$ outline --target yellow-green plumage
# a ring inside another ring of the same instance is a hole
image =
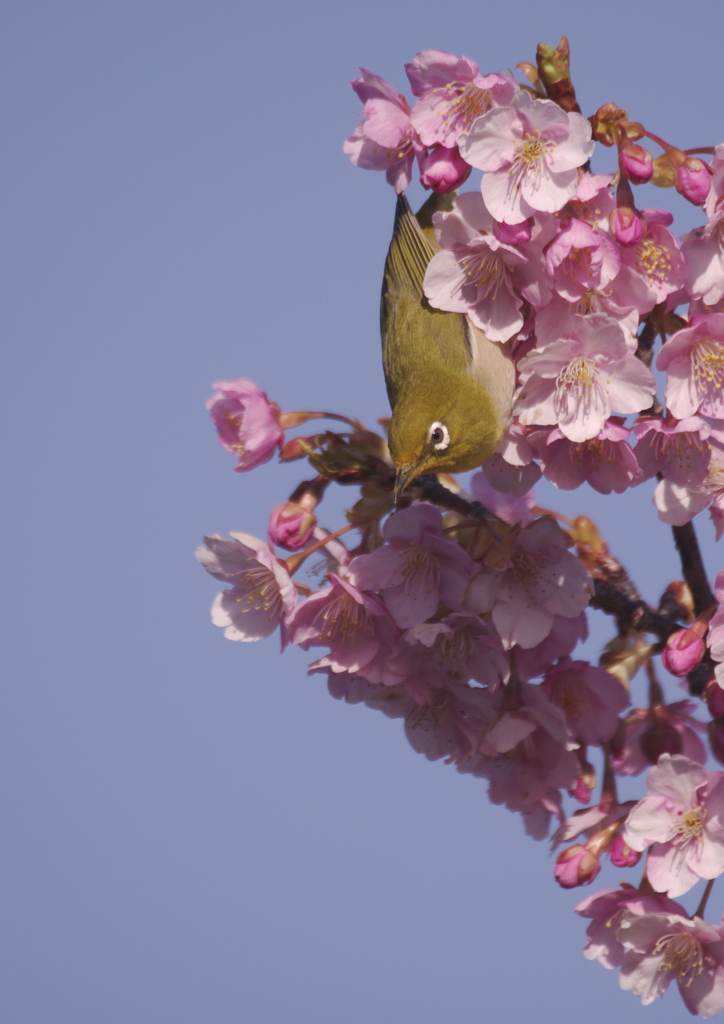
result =
[[[432,212],[449,207],[450,197],[433,195],[415,217],[404,195],[398,197],[393,235],[386,261],[381,300],[381,329],[384,373],[392,412],[389,433],[390,450],[397,469],[397,494],[420,473],[465,471],[480,465],[494,453],[509,423],[514,385],[514,368],[508,347],[491,341],[463,315],[432,309],[423,293],[423,280],[428,263],[438,249],[431,226]]]

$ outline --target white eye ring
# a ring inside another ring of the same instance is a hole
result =
[[[432,444],[433,448],[437,451],[444,451],[449,447],[450,441],[449,431],[445,425],[439,421],[435,421],[431,425],[428,431],[428,442]]]

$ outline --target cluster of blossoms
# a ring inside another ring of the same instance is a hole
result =
[[[344,145],[356,165],[382,171],[398,193],[409,185],[416,160],[423,186],[444,195],[455,192],[475,168],[484,171],[480,190],[453,196],[432,219],[439,248],[426,270],[425,295],[435,308],[465,314],[494,341],[510,348],[519,374],[512,423],[495,456],[471,479],[469,494],[451,477],[419,479],[393,511],[394,470],[384,437],[339,414],[282,411],[249,380],[219,382],[208,406],[222,445],[240,458],[236,470],[248,471],[279,453],[283,463],[307,459],[315,472],[270,514],[267,541],[241,533],[206,538],[197,555],[205,570],[226,585],[213,603],[212,620],[231,640],[254,641],[279,631],[282,647],[316,648],[309,673],[323,675],[333,697],[399,718],[415,751],[487,780],[490,800],[521,814],[528,835],[544,840],[554,824],[555,878],[564,889],[592,883],[606,859],[617,868],[643,871],[638,880],[596,893],[576,908],[590,922],[584,955],[620,972],[621,985],[650,1003],[675,980],[688,1009],[705,1017],[724,1010],[724,925],[703,920],[711,884],[724,870],[724,772],[706,770],[709,754],[724,765],[724,572],[711,592],[702,572],[691,519],[708,506],[719,538],[724,519],[724,145],[708,151],[710,162],[665,143],[610,103],[586,121],[575,104],[564,41],[556,51],[540,46],[538,66],[522,65],[530,87],[505,74],[481,75],[474,61],[439,51],[422,51],[405,67],[416,102],[412,108],[385,80],[365,70],[352,86],[364,105],[364,119]],[[659,516],[674,528],[685,580],[673,582],[656,605],[646,604],[589,519],[566,520],[536,508],[532,487],[542,475],[564,490],[586,482],[605,495],[659,476],[654,499]],[[636,209],[632,186],[649,180],[674,187],[706,214],[706,224],[679,239],[669,230],[673,218],[662,210]],[[575,656],[592,606],[613,615],[617,630],[597,665]],[[318,505],[332,482],[361,487],[345,526],[331,533],[318,523]],[[597,142],[618,150],[616,174],[592,174],[588,166]],[[620,801],[616,778],[648,771],[644,799]],[[667,702],[655,665],[659,655],[664,668],[687,689],[687,698]],[[285,432],[321,417],[341,421],[344,428],[288,438]],[[676,900],[702,881],[705,892],[693,916]],[[661,406],[650,367],[654,358],[667,377]],[[295,577],[314,554],[320,561],[304,582]],[[645,700],[631,684],[641,669],[648,682]],[[649,138],[664,151],[656,160],[640,142]],[[693,696],[702,698],[708,721],[699,720]]]

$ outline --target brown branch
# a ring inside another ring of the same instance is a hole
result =
[[[615,617],[623,628],[654,634],[664,641],[674,633],[683,628],[680,624],[655,611],[642,600],[636,601],[630,599],[616,587],[599,579],[594,579],[594,594],[589,605]]]
[[[693,524],[690,522],[681,526],[673,526],[672,530],[676,546],[679,553],[684,578],[690,589],[694,600],[695,615],[700,615],[716,601],[711,589],[708,580]]]

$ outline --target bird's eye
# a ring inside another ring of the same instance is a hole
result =
[[[438,421],[432,423],[428,431],[428,440],[436,451],[444,451],[449,447],[450,441],[450,436],[447,427],[442,423]]]

